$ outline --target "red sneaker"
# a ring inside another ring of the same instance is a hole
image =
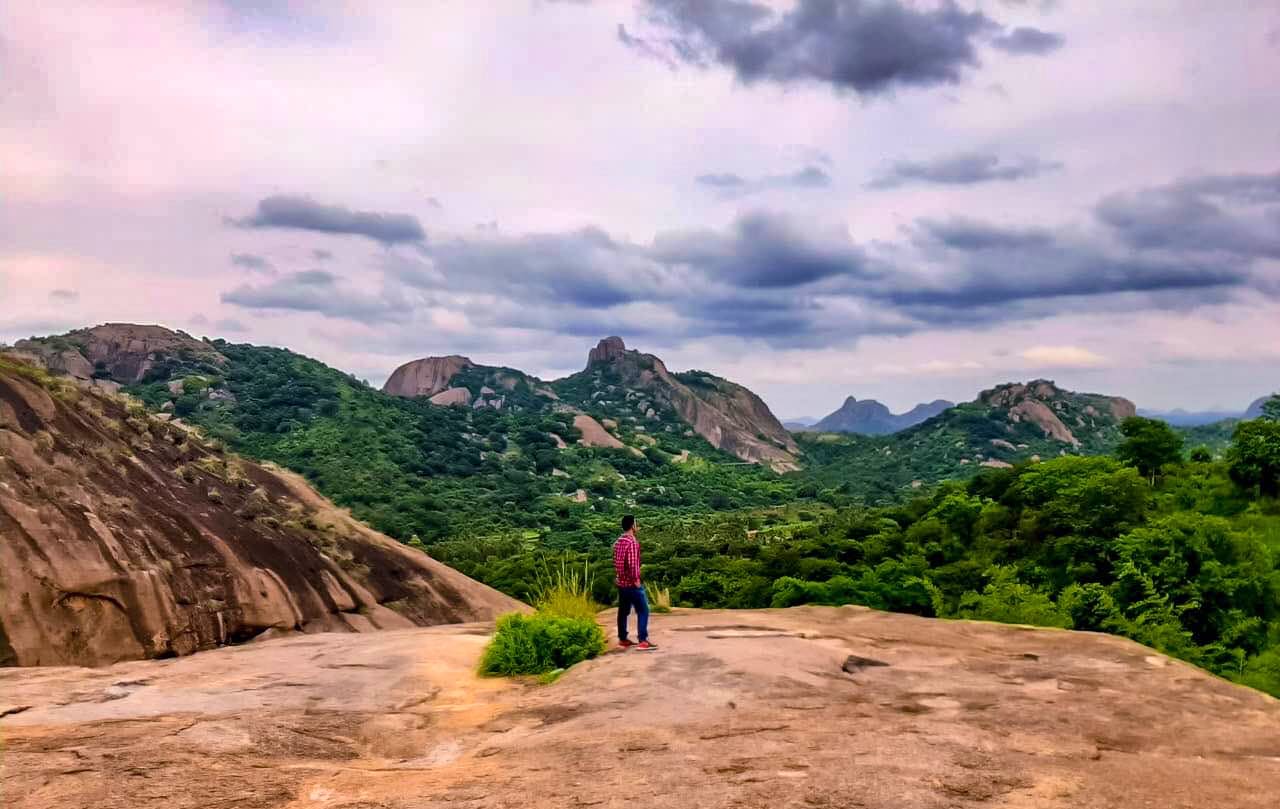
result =
[[[658,648],[657,645],[647,640],[639,642],[635,647],[638,650],[648,651],[649,650],[654,650]]]
[[[624,650],[636,645],[636,644],[631,641],[627,639],[621,639],[618,644],[619,648]]]

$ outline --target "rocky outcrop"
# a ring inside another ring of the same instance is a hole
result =
[[[1010,383],[982,392],[977,402],[988,407],[1004,410],[1009,421],[1015,424],[1025,422],[1033,424],[1041,430],[1046,437],[1078,448],[1083,443],[1063,419],[1067,416],[1076,427],[1095,431],[1100,428],[1113,428],[1126,418],[1135,415],[1136,409],[1132,402],[1124,398],[1071,392],[1058,388],[1051,380],[1035,380],[1028,383]]]
[[[676,611],[652,617],[662,651],[609,655],[574,666],[551,686],[475,676],[486,635],[476,627],[435,627],[397,632],[284,639],[171,661],[139,661],[108,668],[0,671],[0,732],[5,740],[3,783],[6,809],[358,809],[637,807],[645,809],[870,809],[1274,809],[1280,786],[1280,702],[1114,636],[874,612],[860,607],[802,607],[776,610]]]
[[[204,368],[215,371],[226,367],[227,359],[212,346],[189,335],[159,326],[116,323],[110,323],[53,337],[19,341],[14,347],[18,352],[50,371],[84,380],[97,376],[109,378],[123,384],[141,383],[153,370],[162,370],[160,366]]]
[[[1041,428],[1046,436],[1065,443],[1069,443],[1075,446],[1079,446],[1079,441],[1046,404],[1039,401],[1028,399],[1019,402],[1009,409],[1009,419],[1015,423],[1025,419]]]
[[[454,376],[464,369],[474,365],[469,358],[456,355],[439,357],[429,357],[411,361],[400,366],[393,372],[382,388],[383,392],[393,395],[409,398],[418,397],[431,397],[448,389]]]
[[[471,402],[471,395],[468,389],[463,387],[456,387],[447,389],[429,397],[430,403],[441,406],[468,406]]]
[[[600,340],[596,347],[592,348],[589,352],[587,366],[588,371],[592,366],[602,363],[608,364],[624,358],[627,350],[622,337],[612,336]]]
[[[922,422],[955,405],[951,401],[941,400],[919,404],[903,414],[894,414],[883,404],[875,400],[857,400],[850,395],[840,408],[806,429],[816,432],[840,432],[870,435],[885,435],[906,429]]]
[[[83,390],[68,382],[44,380],[10,361],[0,361],[0,663],[11,665],[95,665],[128,659],[180,655],[246,640],[267,631],[359,631],[486,619],[519,606],[516,602],[359,523],[317,495],[298,477],[225,454],[180,426],[163,421],[98,390]]]
[[[581,445],[591,447],[597,447],[621,449],[625,447],[624,443],[608,432],[600,423],[590,416],[583,414],[576,414],[573,420],[574,427],[580,431],[582,436],[577,442]]]
[[[761,399],[744,387],[704,372],[671,373],[660,359],[653,355],[627,349],[620,337],[604,338],[590,351],[586,370],[557,384],[575,384],[585,377],[599,390],[602,385],[640,393],[652,401],[639,411],[644,415],[653,404],[669,407],[676,416],[715,447],[750,462],[765,463],[780,471],[795,469],[799,451],[794,440]]]

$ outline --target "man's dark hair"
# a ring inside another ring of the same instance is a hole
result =
[[[624,532],[632,530],[635,524],[635,516],[628,514],[623,516],[621,520],[621,527]]]

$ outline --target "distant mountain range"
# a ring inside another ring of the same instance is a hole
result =
[[[1186,427],[1206,425],[1229,419],[1253,419],[1262,416],[1262,405],[1272,396],[1268,395],[1260,397],[1254,401],[1243,411],[1190,411],[1180,408],[1168,411],[1164,411],[1140,408],[1137,414],[1150,418],[1162,419],[1172,425]]]
[[[952,402],[941,399],[919,404],[903,414],[894,414],[882,403],[873,399],[859,400],[850,395],[840,408],[822,419],[798,419],[787,423],[788,429],[795,431],[854,433],[865,435],[885,435],[897,432],[919,424],[956,405]]]

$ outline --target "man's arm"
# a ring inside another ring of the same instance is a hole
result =
[[[627,544],[626,555],[626,561],[631,580],[637,583],[641,582],[640,558],[638,541],[633,540]]]

